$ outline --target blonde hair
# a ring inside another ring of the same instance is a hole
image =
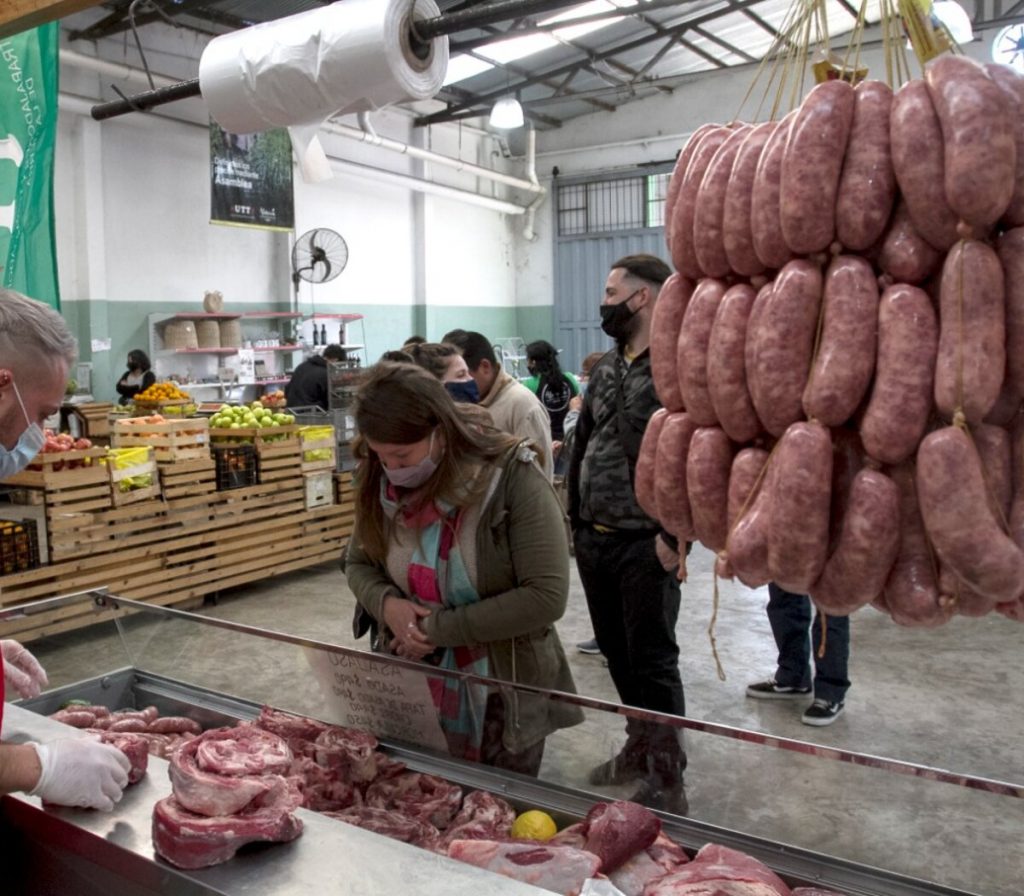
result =
[[[11,290],[0,288],[0,364],[10,367],[23,374],[39,367],[41,357],[47,360],[61,360],[69,366],[74,362],[77,352],[77,344],[66,323],[59,313],[43,303]]]

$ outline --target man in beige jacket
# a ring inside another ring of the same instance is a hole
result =
[[[457,330],[447,333],[443,341],[455,345],[461,352],[471,375],[476,383],[481,397],[479,404],[489,411],[497,428],[521,438],[534,442],[540,455],[541,466],[550,481],[553,476],[553,459],[550,421],[546,410],[536,395],[503,370],[498,360],[493,346],[487,338],[478,332]]]

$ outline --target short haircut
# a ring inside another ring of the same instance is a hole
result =
[[[346,360],[347,356],[345,351],[339,344],[328,344],[323,350],[322,355],[325,360],[330,360],[335,361]]]
[[[489,340],[479,332],[471,331],[453,331],[447,334],[444,341],[455,345],[460,351],[470,371],[475,372],[482,361],[486,360],[496,367],[499,363],[493,346]]]
[[[404,349],[410,346],[421,344],[427,342],[426,338],[417,334],[414,334],[407,338],[403,344],[402,348]]]
[[[49,306],[8,289],[0,289],[0,364],[18,369],[21,373],[37,368],[42,360],[52,361],[58,359],[69,367],[74,362],[77,351],[76,341],[63,318]]]
[[[658,257],[648,254],[635,254],[622,257],[611,265],[611,269],[623,268],[632,277],[656,284],[660,287],[668,278],[671,274],[671,270],[667,264]]]
[[[412,356],[408,352],[401,350],[390,350],[385,352],[381,356],[380,361],[386,361],[394,363],[406,363],[410,364],[415,362]]]

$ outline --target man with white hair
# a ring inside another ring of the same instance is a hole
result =
[[[0,480],[22,471],[44,445],[42,423],[59,409],[76,351],[75,341],[62,317],[48,306],[8,290],[0,289]],[[48,743],[0,744],[0,794],[21,791],[55,804],[111,810],[121,798],[130,764],[126,756],[114,747],[90,738],[65,738]],[[0,727],[7,690],[29,697],[38,695],[47,682],[46,673],[33,655],[16,640],[0,640]]]

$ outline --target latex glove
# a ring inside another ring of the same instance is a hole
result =
[[[31,743],[38,755],[42,770],[39,781],[30,794],[56,805],[101,809],[109,812],[121,798],[128,779],[130,763],[126,755],[115,747],[91,738],[74,738],[55,741],[47,744]]]
[[[23,698],[37,697],[41,692],[42,688],[48,685],[48,678],[43,668],[32,654],[16,640],[0,640],[0,652],[3,658],[5,688],[15,691]]]

